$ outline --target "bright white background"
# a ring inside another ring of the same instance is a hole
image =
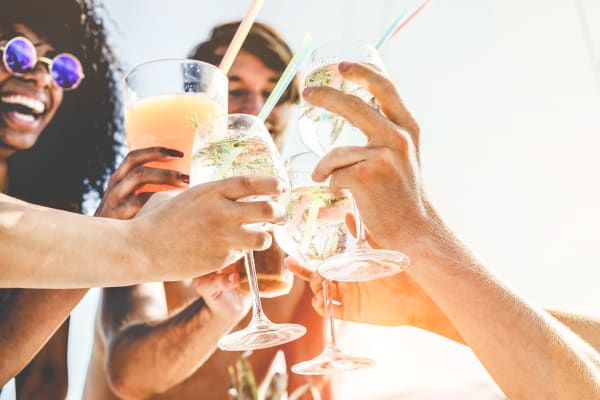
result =
[[[390,75],[397,82],[403,97],[422,125],[422,162],[427,189],[447,221],[514,289],[543,307],[600,315],[600,295],[597,288],[600,276],[600,183],[600,24],[600,3],[596,0],[438,0],[381,52]],[[379,362],[375,368],[346,376],[343,399],[406,398],[484,399],[493,385],[468,349],[413,329],[346,326],[342,327],[342,346],[349,352],[374,357]],[[197,0],[104,0],[117,26],[111,38],[128,67],[153,58],[184,57],[194,44],[204,39],[212,25],[242,17],[249,0],[223,0],[216,2]],[[318,44],[342,37],[375,42],[388,25],[404,8],[415,9],[417,0],[267,0],[258,18],[277,27],[295,48],[309,30]],[[70,399],[79,399],[91,341],[91,327],[98,292],[92,292],[73,315]],[[291,130],[287,153],[300,146],[295,126]]]

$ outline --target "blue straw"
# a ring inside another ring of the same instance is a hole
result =
[[[393,22],[385,32],[383,36],[380,39],[375,46],[375,47],[378,51],[387,41],[394,33],[398,26],[402,23],[404,18],[407,13],[407,10],[404,10]]]

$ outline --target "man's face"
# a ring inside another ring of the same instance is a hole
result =
[[[281,74],[267,67],[259,58],[245,51],[241,51],[236,58],[229,72],[229,113],[243,113],[257,115],[276,84]],[[284,103],[276,106],[266,121],[266,125],[276,145],[280,150],[283,144],[284,134],[291,114],[292,104]]]

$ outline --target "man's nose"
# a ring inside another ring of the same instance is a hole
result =
[[[244,99],[241,106],[241,112],[248,114],[257,115],[263,106],[265,101],[261,93],[255,92],[250,92]]]

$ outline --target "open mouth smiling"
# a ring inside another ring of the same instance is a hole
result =
[[[45,113],[46,109],[44,102],[37,98],[20,94],[5,94],[0,97],[0,111],[10,123],[18,128],[31,128],[35,127]]]

